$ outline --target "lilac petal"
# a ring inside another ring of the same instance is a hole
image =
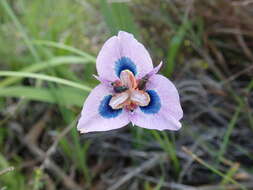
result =
[[[120,79],[122,83],[122,84],[131,89],[131,88],[135,88],[137,85],[136,80],[133,74],[128,70],[123,70],[125,71],[122,71],[120,75]]]
[[[107,80],[99,76],[97,76],[93,74],[93,78],[94,77],[99,81],[106,86],[110,88],[112,88],[112,84],[111,86],[112,81]]]
[[[146,106],[148,105],[150,101],[150,97],[149,96],[146,92],[137,90],[133,90],[135,91],[132,91],[130,99],[138,105],[141,106]]]
[[[99,76],[110,81],[114,81],[118,79],[121,71],[127,69],[133,72],[137,78],[141,78],[151,71],[153,67],[152,61],[148,52],[142,44],[136,40],[132,34],[126,32],[120,31],[117,36],[113,36],[106,41],[98,55],[97,59],[96,64],[97,71]]]
[[[128,114],[122,109],[118,110],[114,110],[109,107],[109,102],[111,97],[112,97],[110,92],[106,86],[102,84],[100,84],[95,88],[94,88],[85,101],[79,121],[77,126],[78,130],[82,133],[85,133],[95,131],[106,131],[115,129],[120,128],[128,124],[129,123]],[[109,110],[107,110],[103,108],[107,108]]]
[[[159,65],[155,67],[152,71],[150,71],[147,75],[148,78],[152,77],[154,74],[158,73],[161,68],[163,64],[162,60]]]
[[[151,129],[164,130],[168,129],[169,130],[177,130],[181,128],[181,124],[179,121],[183,116],[183,112],[180,104],[178,91],[172,82],[165,77],[161,75],[153,75],[149,80],[147,84],[147,92],[150,96],[150,104],[147,106],[138,108],[134,113],[131,118],[131,122],[141,127]]]
[[[131,118],[131,122],[135,125],[136,125],[142,128],[150,129],[154,129],[162,131],[163,130],[179,130],[181,127],[181,123],[177,120],[169,115],[164,114],[160,113],[158,114],[148,115],[144,113],[138,108],[132,116]]]
[[[109,103],[109,104],[113,109],[117,109],[122,108],[124,103],[129,97],[129,93],[127,92],[123,92],[121,93],[115,94],[111,99]]]

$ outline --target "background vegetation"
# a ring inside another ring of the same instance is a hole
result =
[[[80,0],[0,0],[0,190],[42,190],[67,189],[76,190],[87,189],[96,190],[137,189],[152,190],[167,189],[200,190],[253,189],[253,90],[253,2],[249,0],[214,0],[210,1],[194,0],[134,0],[130,1]],[[118,30],[125,30],[133,33],[149,50],[155,65],[163,60],[165,64],[162,73],[171,79],[176,85],[180,93],[184,113],[183,128],[177,132],[168,131],[164,132],[152,131],[130,126],[114,131],[81,135],[76,131],[76,124],[82,104],[89,92],[98,82],[91,75],[96,73],[95,66],[96,55],[107,38],[117,33]]]

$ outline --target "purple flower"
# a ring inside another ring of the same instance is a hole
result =
[[[99,53],[96,61],[96,65],[98,76],[95,76],[101,83],[92,90],[84,104],[81,116],[79,120],[77,128],[82,133],[97,131],[106,131],[120,128],[131,122],[134,125],[149,129],[166,130],[177,130],[181,128],[181,124],[179,121],[183,116],[183,112],[180,104],[178,92],[172,82],[162,75],[156,74],[161,67],[162,63],[153,69],[152,61],[148,52],[143,45],[136,40],[133,35],[126,32],[120,31],[117,36],[114,36],[107,40]]]

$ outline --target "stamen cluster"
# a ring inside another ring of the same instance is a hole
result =
[[[114,109],[119,109],[124,108],[130,111],[132,111],[138,107],[139,106],[146,106],[149,104],[150,100],[149,94],[145,91],[145,87],[148,80],[148,77],[146,76],[139,80],[138,81],[130,70],[123,70],[120,74],[120,80],[118,80],[112,83],[113,89],[115,93],[111,99],[109,105]]]

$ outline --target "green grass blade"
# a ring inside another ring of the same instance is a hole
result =
[[[53,58],[52,59],[47,61],[41,62],[37,64],[33,64],[29,66],[22,69],[20,70],[23,72],[37,72],[48,69],[49,68],[58,66],[66,64],[87,64],[89,61],[81,57],[73,56],[61,56]],[[0,82],[0,87],[4,87],[19,81],[23,77],[8,77]]]
[[[217,156],[218,157],[217,162],[218,164],[220,160],[223,156],[226,151],[227,147],[229,143],[229,139],[231,135],[237,121],[240,113],[242,109],[242,104],[240,104],[233,116],[228,126],[228,128],[223,138],[223,141],[220,147],[220,149]]]
[[[162,147],[166,153],[167,153],[171,160],[173,164],[173,168],[177,175],[178,173],[179,175],[180,167],[179,162],[177,157],[176,154],[175,147],[173,147],[173,146],[168,138],[167,134],[162,132],[163,133],[159,134],[160,133],[154,130],[151,131],[152,134]],[[163,139],[162,137],[163,135]]]
[[[176,173],[179,174],[180,170],[180,164],[176,154],[176,148],[172,142],[170,141],[166,133],[167,132],[162,132],[163,137],[165,146],[167,150],[167,151],[169,154],[173,163]]]
[[[138,33],[137,26],[134,21],[133,17],[129,9],[127,4],[123,2],[111,2],[109,3],[108,1],[100,0],[100,5],[102,14],[104,17],[106,23],[111,32],[112,35],[116,35],[119,30],[123,30],[134,34],[138,37]]]
[[[91,91],[91,88],[85,85],[80,84],[75,82],[60,78],[46,75],[42,74],[33,73],[25,72],[6,71],[0,71],[0,76],[11,76],[24,77],[39,79],[44,80],[50,82],[54,82],[60,84],[66,85],[71,87],[81,89],[88,92]]]
[[[108,2],[104,0],[100,0],[100,3],[101,11],[103,15],[108,28],[110,31],[112,35],[113,35],[117,34],[118,28],[116,24],[116,20],[114,19],[116,19],[113,14],[111,8],[108,3]]]
[[[249,121],[250,126],[253,131],[253,116],[252,111],[248,111],[247,114]],[[246,89],[247,89],[248,93],[250,93],[253,87],[253,78],[249,83]]]
[[[89,147],[91,143],[90,141],[85,142],[85,144],[81,145],[79,140],[78,139],[79,135],[77,131],[78,130],[72,130],[72,135],[74,142],[74,147],[76,151],[76,158],[77,164],[82,171],[85,177],[86,181],[86,182],[89,186],[92,178],[91,173],[89,170],[89,168],[87,162],[87,154]]]
[[[36,101],[40,101],[50,103],[59,104],[65,106],[70,106],[74,105],[80,107],[82,106],[84,99],[88,94],[88,93],[82,90],[66,87],[58,88],[54,88],[54,92],[60,100],[56,100],[54,95],[52,95],[51,89],[46,88],[30,87],[17,86],[13,86],[13,87],[0,88],[0,97],[10,97],[21,98],[25,97],[27,99]]]
[[[176,34],[171,40],[169,44],[169,48],[168,51],[169,51],[167,59],[167,65],[165,69],[165,73],[167,76],[171,76],[172,72],[173,73],[175,65],[176,57],[177,56],[181,45],[182,45],[184,38],[186,34],[186,33],[190,27],[191,26],[191,22],[187,19],[185,19],[185,20],[178,30]]]
[[[228,184],[229,180],[228,182],[228,179],[233,177],[236,173],[238,170],[240,165],[238,164],[240,163],[236,163],[235,165],[230,168],[226,174],[226,178],[223,178],[222,182],[221,180],[221,185],[225,185]]]
[[[158,190],[162,189],[162,186],[165,181],[164,178],[165,177],[161,177],[158,184],[156,186],[153,190]]]
[[[123,3],[116,2],[118,3],[111,3],[112,12],[116,20],[117,25],[118,29],[118,30],[122,30],[135,34],[136,37],[138,37],[138,32],[136,22],[135,24],[134,19],[132,13],[131,13],[127,4],[122,2]]]
[[[72,53],[79,55],[83,57],[89,61],[93,63],[97,62],[96,61],[96,58],[93,56],[89,54],[78,49],[71,46],[69,46],[65,44],[52,41],[40,40],[34,40],[33,43],[37,45],[44,46],[52,47],[61,49],[66,50]]]
[[[17,189],[22,190],[26,189],[25,186],[25,179],[23,175],[18,171],[18,168],[17,168],[12,171],[0,176],[0,179],[1,189]],[[5,158],[3,154],[0,153],[0,171],[9,167],[10,167],[10,165],[9,161]]]
[[[30,39],[29,38],[20,22],[19,21],[17,17],[14,13],[9,5],[6,0],[1,0],[0,2],[6,12],[10,17],[14,23],[18,30],[22,36],[24,40],[24,41],[31,53],[35,59],[37,61],[41,60],[40,59],[38,54]]]
[[[220,176],[228,182],[232,183],[236,185],[241,189],[244,190],[248,190],[244,187],[245,186],[239,183],[235,180],[229,176],[226,175],[219,170],[214,167],[206,162],[200,158],[195,154],[189,150],[185,147],[181,148],[195,160],[199,163],[207,168],[214,173]]]

